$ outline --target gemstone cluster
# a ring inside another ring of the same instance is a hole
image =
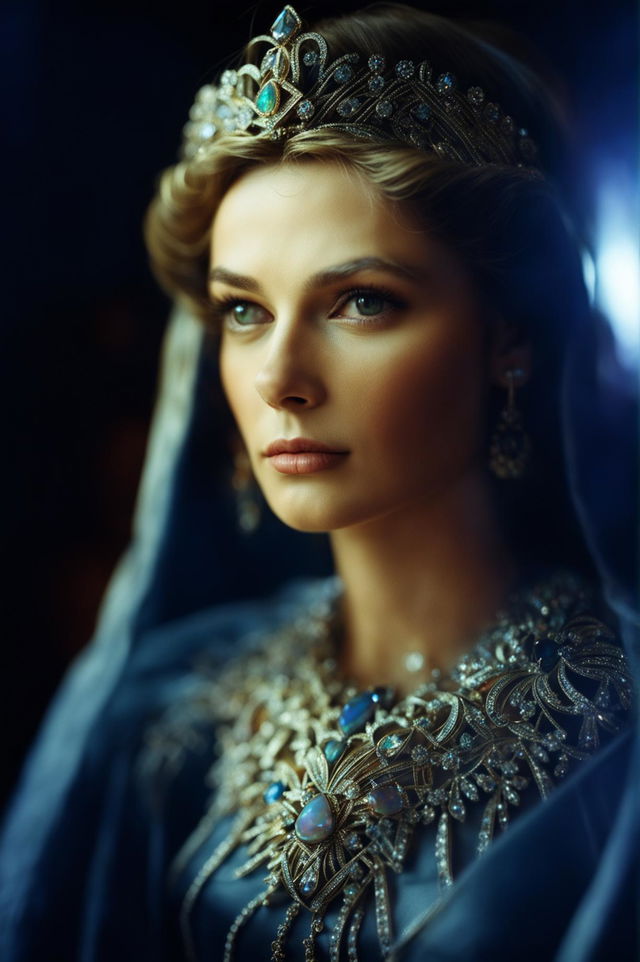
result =
[[[218,85],[208,84],[200,90],[184,131],[183,156],[189,160],[206,150],[228,131],[276,139],[290,137],[303,130],[342,127],[353,136],[378,142],[394,141],[435,152],[441,157],[471,166],[494,164],[535,168],[538,162],[536,145],[524,128],[516,124],[495,102],[488,101],[484,90],[476,84],[464,90],[450,70],[435,75],[430,62],[404,59],[389,65],[381,54],[373,52],[364,61],[357,53],[345,54],[332,61],[325,38],[317,32],[302,32],[302,21],[292,6],[286,6],[273,23],[269,34],[256,36],[248,46],[249,60],[236,70],[225,70]]]
[[[203,824],[235,812],[236,823],[197,881],[201,887],[234,849],[245,847],[246,860],[236,874],[246,876],[267,870],[266,887],[248,904],[230,929],[223,962],[232,960],[236,937],[258,907],[291,899],[284,920],[277,928],[271,958],[282,961],[293,922],[303,909],[309,910],[309,934],[305,941],[305,959],[312,962],[329,905],[338,903],[336,921],[328,937],[329,960],[338,962],[344,946],[352,962],[358,958],[358,933],[367,911],[372,910],[383,956],[393,943],[393,906],[386,874],[401,872],[412,845],[431,845],[442,891],[454,884],[453,858],[459,825],[476,815],[478,855],[490,845],[495,833],[507,828],[513,816],[553,790],[554,784],[622,725],[632,697],[625,659],[609,629],[588,613],[586,593],[576,577],[561,571],[516,593],[488,630],[446,676],[435,673],[406,698],[397,699],[388,687],[352,692],[336,671],[335,628],[338,618],[339,585],[333,581],[314,607],[275,637],[269,637],[261,650],[232,664],[211,688],[210,705],[220,732],[221,754],[211,774],[218,791]],[[248,733],[246,719],[262,720]]]

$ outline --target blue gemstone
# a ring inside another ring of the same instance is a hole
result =
[[[385,119],[391,116],[393,112],[394,107],[392,102],[388,100],[380,100],[376,105],[376,112],[379,117]]]
[[[543,638],[536,641],[533,650],[533,656],[534,660],[539,661],[541,669],[545,672],[551,671],[555,666],[559,659],[559,648],[551,639]]]
[[[344,741],[336,739],[331,739],[324,745],[324,753],[325,757],[329,763],[335,762],[343,753],[346,747],[346,743]]]
[[[255,105],[260,114],[264,116],[269,116],[273,114],[277,111],[280,99],[280,93],[279,88],[275,82],[270,80],[262,87],[257,96]]]
[[[287,786],[281,781],[277,781],[270,784],[265,791],[263,795],[263,800],[268,804],[274,803],[280,799],[286,790]]]
[[[297,113],[301,120],[307,120],[311,118],[315,111],[315,107],[311,101],[307,99],[305,99],[298,105],[297,109]]]
[[[387,755],[391,755],[397,751],[404,743],[404,738],[397,733],[393,733],[384,737],[381,741],[379,747],[383,754]]]
[[[340,715],[338,724],[341,730],[348,736],[364,728],[365,724],[370,720],[375,711],[376,705],[371,692],[365,692],[356,696],[345,705]]]
[[[335,818],[326,797],[320,794],[308,802],[301,811],[295,823],[295,832],[299,839],[305,842],[317,843],[325,840],[333,834],[335,827]]]
[[[276,61],[277,49],[273,49],[268,51],[264,58],[261,65],[261,73],[264,74],[273,69]]]
[[[414,118],[420,122],[424,122],[428,121],[431,115],[431,109],[429,105],[424,103],[422,104],[418,104],[412,111]]]
[[[449,770],[456,769],[459,765],[459,758],[454,751],[448,751],[442,756],[441,763],[443,770]]]
[[[449,73],[445,73],[438,78],[437,87],[440,94],[449,92],[455,88],[456,80],[453,74]]]
[[[300,27],[301,22],[295,12],[290,6],[286,6],[277,17],[271,28],[271,34],[279,44],[293,37]]]
[[[318,881],[318,866],[316,864],[305,872],[300,881],[299,888],[300,894],[307,896],[312,894],[317,887]]]
[[[383,786],[375,789],[370,793],[367,800],[369,805],[373,812],[380,815],[385,816],[396,814],[405,806],[401,792],[395,786]]]
[[[337,108],[337,113],[341,116],[347,118],[352,116],[356,113],[360,106],[360,100],[356,97],[352,97],[340,103]]]
[[[396,74],[400,79],[408,79],[413,76],[415,68],[414,63],[410,60],[402,60],[397,63],[395,68]]]
[[[340,84],[344,84],[350,81],[353,76],[353,69],[347,64],[343,64],[335,69],[333,76],[335,81]]]

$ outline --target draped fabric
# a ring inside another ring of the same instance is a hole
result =
[[[150,792],[140,764],[142,746],[155,721],[177,706],[193,703],[186,695],[202,682],[192,668],[201,652],[222,663],[253,637],[287,622],[316,589],[314,580],[290,580],[301,572],[313,577],[329,571],[326,549],[267,520],[263,534],[242,544],[235,532],[228,493],[203,453],[217,429],[210,394],[213,362],[194,319],[176,310],[167,335],[159,397],[137,509],[133,541],[107,592],[94,640],[72,666],[49,711],[6,816],[0,848],[0,957],[7,962],[95,962],[119,959],[160,962],[185,958],[178,923],[178,902],[189,875],[171,883],[169,866],[203,814],[209,794],[205,773],[211,761],[212,731],[193,720],[188,729],[198,736],[177,746],[157,775],[160,790]],[[418,866],[401,881],[409,910],[398,934],[402,960],[553,958],[560,962],[634,958],[639,939],[640,740],[636,722],[573,775],[549,800],[527,813],[482,858],[467,868],[434,913],[428,868]],[[635,399],[623,372],[611,357],[593,367],[589,345],[577,345],[565,375],[561,414],[573,499],[606,596],[637,678],[640,671],[640,630],[635,576]],[[243,908],[247,893],[227,886],[216,905],[213,888],[198,904],[193,924],[204,962],[219,960],[223,918]],[[269,958],[269,945],[245,945],[241,957]]]

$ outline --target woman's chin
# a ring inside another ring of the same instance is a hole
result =
[[[306,533],[327,533],[353,524],[355,520],[353,511],[346,510],[344,505],[339,505],[328,503],[323,499],[313,498],[296,499],[296,503],[285,503],[279,498],[269,499],[267,496],[267,501],[274,514],[286,525],[295,530]]]
[[[331,519],[323,512],[298,510],[294,511],[283,509],[270,505],[274,513],[283,524],[295,530],[305,533],[327,533],[334,529],[335,525],[331,523]]]

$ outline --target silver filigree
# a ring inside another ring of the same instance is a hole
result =
[[[265,640],[257,651],[236,661],[209,685],[210,712],[217,726],[221,754],[209,777],[217,790],[198,842],[202,843],[216,820],[235,811],[240,814],[227,839],[191,888],[183,910],[183,930],[188,941],[188,913],[199,890],[235,848],[244,848],[246,858],[237,875],[267,872],[266,889],[240,913],[229,935],[224,959],[231,960],[237,933],[277,890],[288,896],[292,904],[275,931],[272,959],[283,960],[292,923],[301,909],[312,914],[304,951],[311,960],[328,906],[341,899],[336,926],[329,939],[330,958],[338,960],[344,942],[350,962],[357,960],[357,933],[365,914],[372,907],[383,955],[392,943],[393,914],[386,874],[400,872],[415,838],[431,836],[440,885],[444,890],[454,884],[453,865],[459,826],[477,813],[477,853],[486,851],[497,829],[506,830],[512,818],[537,795],[546,797],[560,779],[622,725],[632,696],[624,655],[611,632],[587,611],[588,597],[575,577],[559,572],[513,597],[475,646],[448,674],[433,674],[416,691],[388,706],[381,698],[373,718],[347,736],[337,726],[343,704],[354,692],[336,671],[335,626],[338,615],[339,584],[335,581],[312,613]],[[299,828],[305,806],[319,805],[331,828],[312,839]],[[327,757],[326,746],[341,739],[344,749]]]
[[[287,5],[272,26],[271,33],[253,37],[248,46],[248,61],[235,70],[224,71],[217,85],[208,84],[199,91],[184,133],[182,152],[187,161],[206,153],[219,138],[232,132],[273,139],[289,138],[302,130],[339,127],[364,140],[396,141],[431,151],[444,158],[472,166],[492,164],[536,167],[537,150],[532,138],[494,103],[485,101],[484,90],[474,85],[466,91],[458,90],[454,75],[446,71],[433,80],[431,63],[404,59],[388,65],[383,57],[373,52],[363,64],[355,52],[330,60],[326,40],[317,32],[300,33],[301,21],[295,10]]]

